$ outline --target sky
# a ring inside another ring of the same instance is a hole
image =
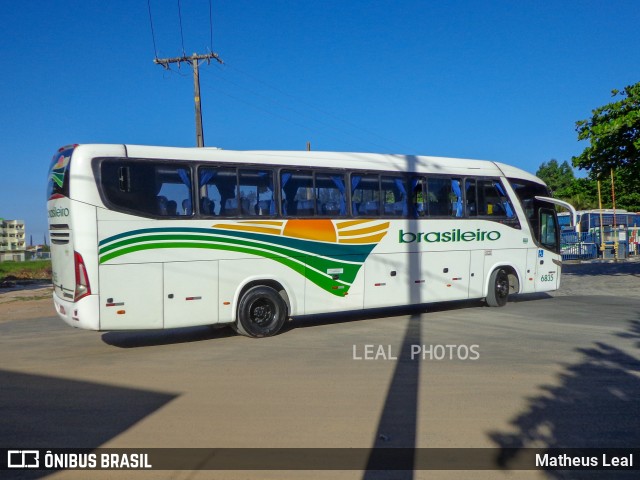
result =
[[[192,69],[187,65],[165,70],[152,59],[215,51],[225,63],[200,66],[200,75],[205,145],[231,150],[304,150],[309,141],[313,150],[414,154],[495,160],[535,173],[542,162],[570,160],[587,146],[576,139],[575,122],[589,117],[593,109],[612,101],[611,91],[640,81],[640,6],[636,0],[573,1],[389,0],[71,0],[2,1],[0,47],[5,72],[0,77],[0,167],[4,175],[0,191],[0,218],[26,220],[27,242],[42,243],[47,231],[45,187],[49,162],[59,146],[78,143],[117,143],[195,147],[195,136]]]

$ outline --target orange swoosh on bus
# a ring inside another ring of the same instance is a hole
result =
[[[349,244],[362,244],[377,243],[382,240],[385,236],[387,232],[386,231],[379,234],[365,237],[351,238],[341,238],[338,243]]]
[[[340,237],[352,236],[356,236],[365,234],[369,233],[378,232],[385,230],[389,228],[390,222],[385,223],[371,226],[363,228],[348,230],[344,230],[340,231]]]
[[[291,219],[282,221],[274,220],[250,220],[227,223],[213,224],[214,228],[226,230],[267,234],[322,242],[337,243],[362,244],[374,243],[384,238],[391,222],[381,222],[377,220],[363,220],[335,222],[329,219]]]
[[[268,234],[281,235],[281,229],[279,228],[256,226],[249,225],[227,224],[217,224],[213,225],[214,228],[238,231],[246,231],[256,233],[264,233]]]

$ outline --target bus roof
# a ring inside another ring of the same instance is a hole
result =
[[[354,169],[443,174],[502,176],[513,177],[544,184],[538,177],[518,168],[493,161],[416,155],[343,152],[309,151],[274,151],[260,150],[246,151],[226,150],[215,148],[198,148],[162,147],[131,145],[125,145],[128,157],[147,158],[165,158],[189,160],[231,162],[300,166],[316,166]]]
[[[75,146],[73,163],[82,170],[91,166],[82,167],[78,164],[88,162],[95,157],[120,157],[196,161],[202,162],[241,163],[298,167],[323,167],[343,169],[401,172],[411,172],[427,174],[470,175],[518,178],[545,185],[544,182],[534,175],[516,167],[492,161],[417,155],[343,152],[307,151],[273,151],[261,150],[247,151],[227,150],[212,148],[150,146],[121,144],[83,144]]]

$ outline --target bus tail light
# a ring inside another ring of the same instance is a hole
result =
[[[75,270],[75,287],[74,302],[78,301],[86,296],[91,294],[91,290],[89,282],[85,264],[82,256],[78,252],[74,252]]]

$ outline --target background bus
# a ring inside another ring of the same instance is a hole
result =
[[[621,209],[591,209],[593,210],[578,210],[578,221],[576,226],[571,226],[570,218],[567,212],[558,212],[558,220],[562,234],[561,240],[563,260],[584,259],[603,257],[608,258],[625,258],[629,255],[637,255],[639,251],[639,239],[638,232],[640,225],[640,214],[631,212]],[[615,251],[617,242],[617,255]]]
[[[559,232],[554,202],[542,180],[519,169],[494,162],[433,157],[321,152],[242,152],[200,148],[177,148],[124,145],[81,145],[61,148],[52,160],[47,191],[55,306],[59,316],[72,326],[96,330],[154,329],[230,323],[242,334],[257,337],[275,334],[291,316],[484,297],[490,306],[504,306],[509,294],[556,290],[560,281]]]

